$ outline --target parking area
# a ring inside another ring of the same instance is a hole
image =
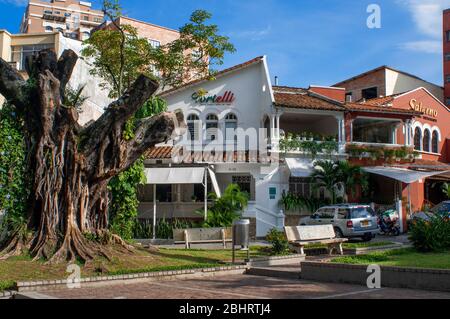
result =
[[[378,290],[370,290],[365,287],[352,285],[341,284],[321,283],[290,279],[273,278],[247,275],[235,275],[198,279],[155,282],[121,285],[108,285],[92,288],[51,291],[46,291],[45,294],[53,297],[65,299],[193,299],[431,299],[450,299],[450,293],[402,289],[383,288]]]

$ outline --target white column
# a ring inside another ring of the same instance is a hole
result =
[[[276,117],[276,122],[277,129],[276,131],[278,141],[281,138],[280,133],[280,121],[281,115],[279,114],[278,113]]]
[[[153,187],[153,238],[155,241],[156,237],[156,211],[157,207],[156,202],[156,184],[154,184]]]
[[[273,115],[270,116],[271,124],[271,135],[270,137],[272,142],[276,137],[276,134],[275,129],[276,131],[275,124],[275,116]]]
[[[205,192],[204,197],[205,195],[204,202],[204,219],[206,222],[208,215],[207,217],[208,209],[208,183],[207,185],[208,179],[208,170],[206,167],[205,171],[204,186]]]

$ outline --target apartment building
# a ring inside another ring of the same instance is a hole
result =
[[[104,15],[102,11],[92,9],[92,2],[72,0],[52,0],[48,1],[40,0],[30,0],[23,17],[20,29],[20,33],[26,33],[59,32],[69,38],[79,40],[86,40],[90,35],[92,30],[102,24],[104,20]]]
[[[25,69],[25,62],[27,57],[35,55],[42,50],[47,49],[53,50],[59,57],[65,49],[70,49],[74,51],[79,55],[82,47],[82,42],[72,39],[63,36],[60,32],[23,34],[12,34],[5,30],[0,30],[0,58],[10,63],[13,67],[17,69],[24,78],[28,78]],[[83,95],[88,98],[82,107],[82,112],[80,113],[79,122],[82,125],[101,116],[105,107],[111,102],[106,91],[99,90],[100,79],[89,74],[90,67],[86,62],[80,59],[78,61],[69,84],[74,90],[84,85]],[[0,95],[0,108],[5,99]]]
[[[445,104],[450,107],[450,9],[448,9],[443,11],[443,62],[444,78]]]
[[[444,102],[444,90],[442,86],[431,83],[414,75],[386,66],[382,66],[363,73],[333,85],[333,87],[346,88],[346,98],[347,102],[360,102],[360,101],[400,94],[422,87],[426,88],[429,91],[442,102]]]

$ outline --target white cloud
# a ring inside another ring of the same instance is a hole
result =
[[[442,11],[445,9],[450,8],[450,0],[398,0],[399,3],[407,7],[411,14],[416,27],[423,35],[434,38],[441,38],[442,34]]]
[[[397,0],[398,3],[406,7],[410,11],[415,27],[421,35],[425,36],[426,38],[422,40],[408,42],[400,44],[399,47],[405,50],[434,54],[442,54],[442,14],[443,10],[450,8],[450,0]]]
[[[424,41],[415,41],[403,43],[399,45],[401,49],[412,51],[428,53],[433,54],[442,54],[442,48],[443,50],[442,41],[426,40]]]

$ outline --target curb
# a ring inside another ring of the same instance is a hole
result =
[[[292,255],[282,256],[276,256],[257,258],[251,260],[247,265],[250,267],[268,267],[272,266],[293,265],[298,263],[299,267],[301,262],[305,261],[306,257],[306,255],[296,254]]]
[[[152,272],[110,276],[104,276],[81,278],[78,282],[70,280],[46,280],[30,282],[17,282],[17,292],[23,292],[49,290],[56,289],[68,289],[68,284],[70,285],[79,284],[81,288],[91,287],[101,285],[110,285],[119,283],[124,284],[132,284],[141,282],[170,280],[177,279],[190,279],[190,278],[215,276],[225,274],[244,274],[248,267],[245,265],[241,265],[237,266],[228,266],[209,268],[193,269],[173,271]]]
[[[416,289],[420,290],[441,291],[450,291],[450,270],[440,269],[429,269],[421,268],[401,267],[381,266],[381,287]],[[362,265],[342,264],[322,262],[301,262],[301,279],[313,281],[338,283],[355,284],[364,286],[367,285],[367,280],[371,273],[367,273],[368,265]]]

